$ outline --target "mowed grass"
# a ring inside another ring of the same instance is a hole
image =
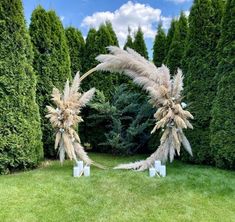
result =
[[[167,177],[163,178],[154,177],[150,178],[147,171],[143,172],[113,170],[110,168],[116,164],[144,158],[144,156],[124,157],[114,157],[110,155],[100,154],[91,154],[91,157],[98,162],[111,167],[107,170],[102,170],[92,167],[91,172],[91,177],[72,178],[72,169],[73,163],[68,161],[63,166],[57,161],[52,161],[40,168],[26,172],[22,172],[4,176],[0,176],[0,221],[19,222],[81,221],[127,222],[172,221],[195,221],[199,222],[222,221],[235,221],[235,177],[234,172],[222,170],[210,167],[194,165],[188,165],[180,162],[176,162],[167,165]]]

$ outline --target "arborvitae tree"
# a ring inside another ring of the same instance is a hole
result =
[[[141,27],[139,27],[135,35],[134,42],[133,41],[133,46],[134,50],[138,52],[141,55],[147,59],[148,59],[148,53],[146,45],[144,39],[144,35],[141,29]]]
[[[82,62],[85,44],[82,34],[79,30],[73,27],[69,27],[65,29],[66,38],[67,40],[67,44],[69,48],[70,61],[70,65],[72,76],[74,77],[77,72],[78,71],[82,71]]]
[[[110,27],[108,28],[106,24],[101,25],[97,31],[94,29],[90,29],[87,36],[85,47],[84,58],[85,56],[84,65],[84,72],[96,66],[99,63],[95,59],[99,54],[103,54],[107,53],[106,46],[114,45],[113,38],[114,40],[112,33],[110,33]],[[114,90],[115,87],[122,77],[120,74],[115,74],[107,72],[95,72],[95,73],[87,77],[82,83],[81,87],[85,90],[90,89],[88,88],[94,87],[98,90],[102,90],[105,96],[110,99],[111,94]],[[89,114],[91,111],[88,106],[87,108],[83,109],[83,116],[86,121],[82,124],[81,124],[79,129],[81,136],[85,141],[89,141],[95,139],[96,137],[97,141],[101,134],[104,134],[105,126],[101,125],[97,130],[90,134],[89,122],[91,122],[85,118],[90,115]],[[105,135],[100,136],[102,137]]]
[[[133,41],[131,35],[131,30],[129,26],[128,29],[128,33],[126,42],[124,46],[125,51],[129,46],[129,48],[133,48],[134,46],[133,45]]]
[[[218,45],[218,49],[219,53],[218,58],[219,63],[217,71],[217,76],[219,80],[216,97],[213,104],[212,114],[211,131],[211,140],[212,154],[214,158],[215,164],[220,167],[235,169],[235,132],[234,128],[235,124],[235,72],[234,68],[235,62],[234,56],[235,46],[235,42],[234,38],[235,34],[235,0],[227,0],[225,11],[222,22],[222,26],[221,37]]]
[[[153,60],[154,64],[158,67],[162,65],[166,55],[165,52],[166,40],[166,36],[161,24],[159,24],[157,31],[157,33],[155,37],[153,48]]]
[[[113,29],[112,24],[110,21],[106,21],[106,23],[105,24],[110,34],[112,41],[111,45],[119,46],[118,39],[116,35],[116,34]]]
[[[183,12],[182,11],[179,20],[176,24],[174,35],[172,41],[167,55],[166,56],[166,64],[169,68],[171,72],[171,74],[174,74],[177,69],[181,67],[181,61],[183,57],[185,49],[186,40],[188,28],[188,24],[187,19]]]
[[[101,24],[97,32],[93,29],[90,30],[87,37],[85,48],[85,54],[86,62],[84,63],[84,67],[85,67],[87,71],[97,65],[98,63],[95,59],[99,54],[103,54],[107,53],[107,51],[106,47],[112,45],[113,45],[113,40],[108,28],[105,24]],[[85,79],[83,83],[82,84],[82,88],[85,89],[92,87],[96,87],[98,89],[103,91],[105,95],[105,96],[109,97],[111,92],[113,91],[114,84],[118,81],[118,74],[114,74],[103,72],[97,72]]]
[[[187,133],[195,154],[191,160],[198,163],[203,163],[210,164],[212,161],[212,155],[210,151],[210,132],[209,128],[211,117],[211,111],[212,103],[215,93],[216,88],[214,86],[213,80],[215,73],[209,62],[214,59],[211,55],[211,52],[215,50],[215,46],[218,40],[214,36],[216,24],[213,23],[214,13],[212,5],[210,0],[195,0],[189,16],[189,30],[187,40],[186,51],[183,65],[185,77],[185,83],[186,101],[190,104],[189,108],[190,112],[194,115],[195,119],[193,123],[194,127],[193,131]],[[184,158],[188,159],[188,155]]]
[[[1,113],[0,124],[0,174],[7,173],[12,170],[17,169],[23,169],[36,166],[38,162],[43,156],[43,152],[41,138],[40,120],[38,107],[35,100],[36,86],[36,77],[32,67],[33,54],[29,36],[26,28],[22,4],[21,0],[16,0],[12,1],[6,0],[0,0],[0,77],[0,109]]]
[[[222,0],[221,1],[215,0],[211,0],[213,11],[212,10],[213,15],[212,19],[211,17],[214,26],[213,27],[213,31],[211,34],[211,38],[215,40],[211,42],[211,50],[208,55],[208,60],[210,63],[211,72],[215,72],[216,74],[219,61],[218,54],[220,50],[219,50],[217,46],[220,38],[221,32],[221,26],[223,13],[225,5],[225,2]],[[213,79],[213,85],[212,87],[216,89],[219,79],[217,79],[217,76],[219,77],[219,75],[216,75],[215,76]]]
[[[177,20],[173,19],[172,19],[170,28],[169,28],[166,39],[165,52],[167,56],[172,40],[174,35],[175,29],[177,22]],[[164,63],[166,63],[166,59],[165,57]]]
[[[92,76],[92,78],[91,82],[93,82],[95,87],[98,89],[103,91],[106,97],[107,95],[108,99],[111,95],[112,90],[113,92],[114,82],[118,81],[117,80],[119,75],[117,73],[116,75],[109,73],[103,72],[99,72]],[[112,45],[113,39],[112,40],[112,36],[109,31],[109,30],[105,24],[102,24],[97,32],[95,44],[96,44],[96,49],[97,55],[107,53],[107,51],[106,47]]]
[[[51,102],[51,94],[53,86],[62,89],[63,86],[67,79],[71,79],[70,63],[69,52],[68,47],[66,42],[66,38],[63,26],[59,18],[54,11],[47,12],[40,6],[34,10],[32,14],[30,28],[29,28],[34,50],[34,62],[33,64],[38,76],[37,93],[37,101],[39,105],[40,109],[42,130],[43,130],[43,135],[44,151],[47,157],[55,157],[54,144],[54,133],[52,128],[49,122],[45,117],[46,111],[46,105],[49,105]]]
[[[83,61],[83,72],[85,72],[94,67],[97,63],[95,60],[95,57],[99,54],[97,54],[95,42],[96,38],[97,31],[93,28],[91,28],[88,33],[87,36],[85,43],[84,56],[85,59]],[[88,85],[86,84],[85,84],[85,80],[87,83],[90,81],[86,81],[91,77],[86,77],[88,78],[84,80],[84,84],[82,85]]]

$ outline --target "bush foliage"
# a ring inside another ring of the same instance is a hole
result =
[[[90,113],[85,122],[86,128],[86,138],[85,140],[91,144],[94,150],[116,154],[133,154],[137,152],[148,152],[148,150],[153,149],[152,145],[150,141],[151,137],[150,132],[154,124],[153,116],[154,110],[144,97],[139,92],[133,92],[128,89],[128,85],[124,84],[118,86],[112,96],[111,100],[107,100],[102,91],[97,91],[96,99],[90,104]]]
[[[235,0],[228,0],[226,6],[224,16],[222,22],[222,29],[221,36],[220,40],[218,44],[218,58],[219,64],[217,70],[217,74],[216,78],[219,82],[218,83],[217,94],[215,98],[212,110],[211,135],[211,143],[213,159],[218,167],[228,168],[235,169],[235,101],[235,72],[234,68],[235,60],[234,56],[235,46],[235,42],[234,38],[235,34]]]
[[[82,33],[77,29],[73,27],[69,27],[65,29],[66,38],[68,47],[69,47],[70,65],[70,66],[72,77],[74,77],[79,70],[81,72],[83,69],[82,65],[84,53],[85,42],[83,38]]]
[[[198,163],[213,164],[213,159],[210,147],[210,131],[209,127],[212,116],[211,115],[212,103],[216,93],[216,88],[214,84],[215,72],[214,66],[211,66],[211,61],[215,59],[214,54],[218,40],[217,33],[217,25],[220,25],[220,21],[215,19],[211,19],[215,13],[215,11],[210,0],[196,0],[193,5],[189,17],[189,31],[186,46],[186,50],[183,63],[183,67],[185,76],[185,86],[186,100],[189,105],[189,111],[193,114],[195,119],[193,122],[194,130],[187,132],[188,138],[191,143],[193,149],[194,155],[193,157],[185,156],[183,159]],[[222,13],[218,9],[216,13]],[[200,13],[200,19],[197,18]]]
[[[0,109],[1,113],[0,124],[0,174],[6,173],[14,169],[22,169],[34,167],[37,165],[43,154],[41,139],[41,133],[39,113],[38,107],[35,100],[36,82],[36,77],[32,67],[32,49],[29,36],[27,32],[23,12],[22,4],[20,0],[11,1],[7,0],[1,0],[0,3],[0,83]]]
[[[60,89],[62,89],[67,79],[71,79],[70,62],[69,52],[66,40],[65,32],[61,22],[59,18],[54,11],[46,11],[40,6],[34,10],[32,14],[31,21],[29,29],[33,46],[34,52],[34,60],[33,65],[38,77],[37,90],[37,101],[39,105],[40,109],[41,119],[41,124],[43,133],[43,137],[44,151],[46,157],[55,157],[56,154],[54,148],[54,132],[49,121],[45,116],[46,112],[46,106],[51,104],[51,93],[54,86]]]

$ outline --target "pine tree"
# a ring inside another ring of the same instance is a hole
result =
[[[190,104],[189,111],[194,115],[195,119],[193,123],[194,127],[193,131],[187,133],[194,151],[194,155],[191,161],[198,163],[204,163],[208,164],[212,163],[212,155],[210,149],[210,132],[209,128],[211,117],[212,102],[215,95],[215,89],[213,79],[215,75],[214,69],[209,62],[214,59],[211,52],[215,51],[215,46],[218,41],[217,37],[214,38],[216,24],[213,23],[214,13],[212,5],[210,0],[195,0],[189,16],[189,30],[187,40],[186,50],[183,63],[183,67],[185,75],[185,83],[186,101]],[[188,160],[188,156],[184,158]]]
[[[127,48],[133,48],[134,46],[133,45],[133,41],[131,35],[131,30],[129,26],[128,29],[128,33],[126,42],[124,46],[125,51]]]
[[[47,157],[53,157],[56,155],[54,149],[54,133],[52,128],[49,122],[45,117],[46,111],[45,106],[51,104],[51,99],[50,97],[53,86],[62,89],[63,86],[67,79],[71,79],[70,63],[69,52],[68,47],[66,42],[66,38],[63,26],[59,18],[54,11],[47,12],[40,6],[34,10],[32,14],[30,27],[29,29],[33,45],[34,53],[34,68],[36,71],[38,76],[37,93],[37,101],[39,105],[40,109],[42,130],[43,130],[43,134],[44,152]]]
[[[141,29],[141,27],[139,27],[135,35],[134,42],[133,41],[133,46],[134,50],[147,59],[148,59],[148,53],[146,45],[144,39],[144,35]]]
[[[222,22],[222,26],[221,37],[218,44],[218,49],[217,47],[219,53],[218,58],[219,64],[217,70],[217,76],[219,80],[216,97],[213,104],[212,114],[211,131],[211,141],[212,153],[215,163],[218,167],[222,167],[226,168],[235,169],[235,132],[234,128],[235,124],[235,80],[235,73],[234,66],[235,62],[234,58],[235,44],[234,36],[235,36],[235,0],[227,0],[225,11]]]
[[[177,22],[177,20],[176,19],[172,19],[170,28],[169,28],[166,39],[165,53],[167,56],[172,40],[174,35],[175,29]],[[166,63],[166,59],[165,57],[164,63]]]
[[[174,35],[169,49],[168,53],[166,57],[166,65],[170,68],[171,74],[174,74],[176,72],[177,68],[180,68],[181,66],[181,61],[183,57],[185,49],[186,40],[188,28],[188,24],[187,19],[183,12],[182,11],[178,22],[176,23]]]
[[[106,21],[106,23],[105,24],[110,34],[112,41],[111,45],[118,46],[119,46],[118,39],[116,35],[116,34],[113,29],[112,24],[110,21]]]
[[[157,31],[157,33],[155,37],[153,48],[153,60],[154,64],[158,67],[162,65],[166,55],[165,52],[166,40],[166,36],[161,24],[159,24]]]
[[[77,72],[83,70],[82,67],[83,54],[84,52],[85,42],[83,38],[82,33],[77,29],[73,27],[69,27],[65,29],[66,38],[67,40],[67,44],[69,48],[70,61],[70,65],[72,76],[74,77]]]
[[[16,0],[12,1],[6,0],[0,0],[0,56],[0,109],[1,113],[0,124],[0,174],[7,173],[14,169],[23,169],[33,167],[35,167],[39,161],[43,156],[43,152],[41,140],[41,134],[39,112],[35,99],[36,85],[36,77],[32,67],[33,54],[29,36],[27,32],[25,21],[23,13],[23,9],[21,0]]]

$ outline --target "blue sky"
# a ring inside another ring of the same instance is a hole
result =
[[[23,0],[26,19],[28,24],[29,24],[32,12],[40,3],[46,10],[50,9],[55,10],[63,23],[65,27],[71,25],[80,29],[85,38],[90,27],[98,28],[99,25],[107,19],[111,21],[118,37],[121,46],[124,44],[127,33],[128,24],[131,28],[133,34],[138,27],[141,26],[145,34],[145,39],[148,49],[150,57],[152,56],[152,50],[153,39],[155,35],[158,22],[161,20],[166,31],[169,27],[171,19],[179,15],[181,11],[185,11],[187,15],[192,4],[192,0],[140,0],[136,1],[120,0],[47,0]]]

